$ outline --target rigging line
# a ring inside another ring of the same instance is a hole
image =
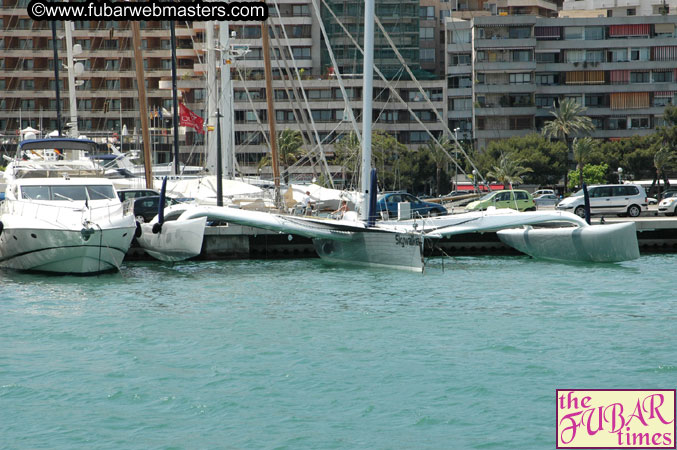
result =
[[[332,64],[346,107],[351,124],[361,145],[362,139],[361,132],[357,125],[355,117],[352,110],[348,96],[346,92],[334,54],[323,22],[319,6],[316,0],[312,0],[312,2],[316,16],[317,21],[325,41]]]
[[[429,97],[406,63],[387,32],[376,15],[375,17],[375,23],[376,23],[401,63],[416,85],[419,91],[430,107],[434,112],[436,116],[443,126],[448,135],[454,140],[455,144],[471,165],[477,172],[484,182],[485,179],[459,143],[455,136],[448,127],[438,110],[434,106]],[[463,170],[455,159],[447,151],[440,143],[437,139],[433,137],[434,140],[460,170]]]
[[[427,127],[413,111],[399,94],[396,89],[392,86],[384,75],[377,66],[373,66],[375,71],[386,84],[397,100],[404,104],[415,120],[438,145],[442,147],[438,139],[431,133]],[[325,0],[321,0],[339,26],[341,27],[344,32],[359,52],[363,54],[363,51],[357,42],[339,19]],[[386,37],[395,50],[396,55],[400,58],[403,68],[406,68],[413,80],[417,82],[416,78],[413,75],[406,64],[402,59],[401,56],[390,40],[388,35],[386,33]],[[464,173],[466,172],[449,153],[444,150],[446,154],[455,165]],[[424,97],[432,104],[425,93],[423,93]],[[433,105],[433,111],[434,109],[439,119],[439,114]],[[377,24],[380,23],[376,17]]]
[[[263,136],[269,149],[270,147],[270,142],[266,133],[264,132],[265,130],[264,126],[261,121],[258,113],[253,103],[251,96],[247,87],[247,83],[245,82],[243,85],[248,101],[252,110],[260,131]],[[244,78],[241,70],[237,63],[234,65],[236,69],[241,80],[246,81]]]
[[[320,150],[321,160],[325,167],[331,188],[335,188],[329,167],[323,147],[321,145],[322,141],[320,138],[312,113],[311,109],[301,78],[298,68],[285,27],[280,18],[280,23],[283,34],[289,50],[292,62],[300,88],[309,117],[315,136],[316,142]],[[273,0],[276,8],[279,12],[279,6],[277,0]],[[285,61],[285,66],[287,66],[286,59]],[[298,97],[294,98],[298,100]]]
[[[308,124],[304,115],[303,110],[298,103],[298,95],[297,88],[291,80],[293,80],[293,75],[284,56],[284,49],[275,30],[275,26],[271,26],[270,28],[275,48],[279,51],[278,68],[282,70],[280,66],[279,61],[283,61],[286,76],[281,76],[284,86],[285,93],[297,123],[305,128],[300,131],[302,140],[305,145],[315,146],[312,138],[311,129]],[[315,174],[315,166],[307,151],[301,160],[304,161],[307,157],[311,165]],[[289,166],[283,171],[289,176]],[[281,23],[280,27],[286,35],[284,27]],[[290,46],[289,54],[292,56],[292,51]],[[294,95],[290,95],[290,89],[293,94]]]
[[[438,145],[442,147],[438,139],[431,133],[427,127],[413,111],[394,88],[390,84],[378,67],[374,65],[374,70],[384,82],[386,82],[387,86],[398,100],[407,107],[407,109],[415,120]],[[321,0],[334,19],[354,45],[359,52],[363,54],[363,51],[357,42],[339,19],[325,0]],[[406,68],[413,80],[418,83],[399,53],[387,34],[384,35],[389,41],[399,59],[402,64],[403,68]],[[460,171],[465,174],[465,171],[451,155],[444,149],[445,153]],[[466,157],[470,163],[474,166],[472,162],[461,148],[462,152]],[[432,109],[436,112],[439,120],[439,114],[434,106]],[[448,128],[442,119],[440,119],[448,132]],[[424,97],[431,103],[427,95],[423,92]],[[377,23],[380,23],[376,17]],[[482,175],[477,171],[480,176]]]

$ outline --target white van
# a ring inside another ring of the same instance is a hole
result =
[[[590,201],[590,208],[591,214],[610,214],[627,215],[631,217],[638,217],[642,211],[647,211],[648,200],[644,188],[638,185],[632,184],[619,184],[617,185],[598,185],[589,187],[588,190]],[[557,205],[556,209],[573,212],[581,217],[585,217],[583,189],[564,199]]]

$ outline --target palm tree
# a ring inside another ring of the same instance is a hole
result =
[[[653,182],[649,190],[650,194],[653,189],[656,182],[656,180],[660,186],[660,180],[663,179],[665,183],[665,189],[669,188],[669,183],[666,172],[673,164],[675,161],[675,155],[667,146],[663,146],[654,154],[654,166],[656,170],[656,174]]]
[[[582,187],[584,182],[583,175],[583,168],[592,151],[594,148],[594,140],[588,137],[580,139],[574,137],[573,144],[573,151],[574,159],[577,164],[577,169],[579,172],[579,186]]]
[[[559,108],[554,109],[550,112],[554,117],[554,119],[546,123],[542,130],[544,136],[564,141],[567,146],[567,163],[569,160],[569,154],[571,151],[570,137],[577,134],[589,134],[595,129],[594,125],[589,117],[581,115],[588,109],[571,99],[565,99],[560,104]],[[567,183],[565,171],[565,188]]]
[[[532,168],[521,166],[522,161],[518,159],[514,159],[508,154],[501,154],[497,166],[493,166],[492,170],[487,173],[487,177],[496,179],[496,180],[504,185],[508,185],[511,190],[513,184],[519,184],[523,182],[522,176],[527,173],[533,172]]]
[[[300,132],[296,130],[284,129],[278,136],[278,158],[283,170],[284,181],[287,185],[289,182],[289,174],[287,170],[288,166],[292,165],[297,162],[300,156],[303,143],[302,137]],[[259,170],[266,165],[270,165],[271,160],[270,156],[266,156],[260,160],[257,166]]]
[[[442,190],[441,181],[442,170],[449,158],[448,156],[451,152],[453,148],[452,142],[446,138],[439,139],[439,145],[434,141],[429,141],[426,146],[426,149],[429,153],[436,167],[436,191],[437,195],[442,195]]]
[[[287,168],[297,162],[300,156],[300,150],[303,144],[303,140],[300,131],[295,130],[285,129],[280,134],[278,138],[279,158],[283,167],[285,183],[288,184],[289,180],[289,174]]]

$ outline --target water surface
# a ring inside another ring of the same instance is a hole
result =
[[[651,255],[622,264],[574,265],[544,262],[522,257],[465,257],[433,260],[424,275],[397,271],[327,266],[315,259],[266,261],[188,262],[171,266],[154,263],[124,263],[121,273],[90,277],[50,277],[0,271],[0,448],[83,448],[554,448],[555,392],[556,388],[674,388],[677,377],[677,351],[673,344],[677,314],[674,281],[677,255]]]

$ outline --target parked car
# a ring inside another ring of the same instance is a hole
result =
[[[124,202],[129,199],[133,199],[151,196],[158,196],[161,194],[155,190],[149,189],[125,189],[121,190],[117,190],[117,194],[121,202]]]
[[[551,189],[540,189],[535,191],[531,194],[534,199],[542,195],[555,195],[555,191]]]
[[[468,204],[465,208],[468,211],[486,210],[490,206],[497,208],[507,208],[516,209],[520,211],[532,211],[536,210],[536,205],[532,196],[526,190],[502,190],[489,193],[477,200]]]
[[[631,217],[638,217],[642,211],[647,211],[647,205],[648,201],[644,188],[638,185],[632,184],[620,184],[616,185],[598,185],[589,187],[588,190],[590,201],[590,210],[591,214],[610,214],[627,215]],[[582,188],[570,197],[564,199],[557,205],[556,209],[573,212],[581,217],[585,217],[584,198]]]
[[[559,201],[559,197],[554,194],[543,194],[537,197],[534,197],[534,202],[538,208],[546,206],[556,206]]]
[[[677,214],[677,191],[667,191],[662,194],[662,199],[658,205],[658,213],[663,214],[667,216],[673,216]]]
[[[135,217],[142,217],[144,222],[150,222],[158,213],[160,201],[160,195],[156,195],[154,196],[147,196],[136,198],[134,201],[134,205],[133,209]],[[165,207],[179,203],[181,203],[178,200],[167,197],[165,200]]]
[[[379,196],[377,202],[377,211],[382,212],[387,212],[388,217],[397,217],[398,213],[398,203],[410,203],[412,217],[423,216],[434,216],[447,214],[447,209],[441,205],[436,203],[425,202],[410,194],[406,193],[388,193]]]

